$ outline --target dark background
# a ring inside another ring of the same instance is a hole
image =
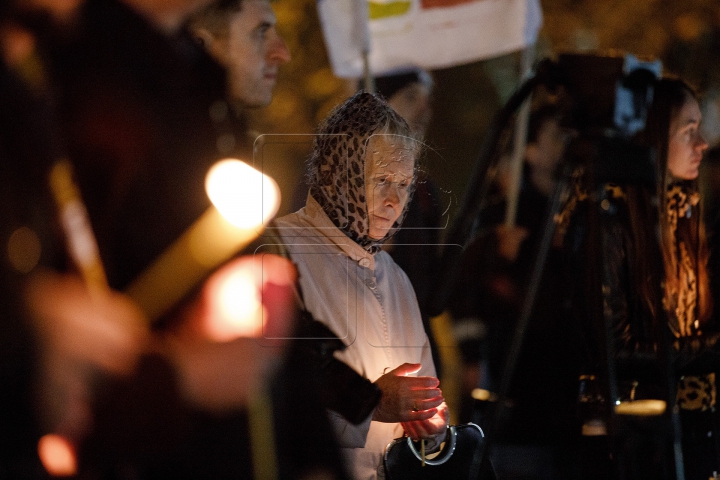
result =
[[[664,71],[682,75],[704,94],[705,125],[711,146],[717,144],[720,128],[715,108],[715,98],[720,90],[720,4],[712,0],[541,0],[544,20],[536,50],[536,58],[551,57],[566,51],[601,52],[618,51],[662,59]],[[485,133],[495,113],[504,103],[517,85],[520,71],[520,53],[515,53],[492,59],[435,71],[434,117],[427,134],[428,156],[426,164],[433,177],[445,193],[444,198],[450,220],[465,192],[467,182]],[[279,28],[291,51],[292,60],[282,68],[271,107],[251,113],[251,123],[257,132],[277,134],[310,134],[331,108],[352,93],[355,84],[335,77],[329,65],[314,0],[277,0],[272,3],[278,18]],[[284,196],[280,214],[289,213],[292,193],[300,177],[310,140],[299,137],[281,141],[272,136],[273,146],[263,149],[263,169],[278,181]],[[720,184],[714,161],[705,161],[703,177],[706,188]],[[712,188],[707,188],[707,201],[712,202],[717,197]]]

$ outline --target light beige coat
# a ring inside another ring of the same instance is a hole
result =
[[[336,228],[315,200],[308,195],[307,205],[299,211],[276,220],[280,235],[299,272],[299,282],[306,308],[320,321],[324,323],[338,335],[348,347],[335,355],[373,383],[387,370],[391,370],[404,363],[419,363],[423,365],[418,376],[436,376],[428,339],[424,330],[415,294],[407,276],[385,251],[371,255]],[[361,425],[350,424],[337,414],[329,412],[350,471],[356,479],[373,479],[382,476],[382,456],[388,443],[404,433],[399,423],[383,423],[367,420]]]

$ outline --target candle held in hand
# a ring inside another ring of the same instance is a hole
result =
[[[213,204],[200,218],[147,269],[132,283],[127,292],[143,309],[152,321],[160,317],[212,271],[229,259],[247,245],[260,234],[265,223],[275,215],[280,203],[279,189],[274,180],[239,160],[227,159],[216,163],[208,173],[205,184],[208,195]]]

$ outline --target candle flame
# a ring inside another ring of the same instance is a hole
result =
[[[67,439],[62,436],[55,434],[47,434],[40,438],[38,445],[38,454],[44,467],[51,476],[71,476],[77,474],[77,460],[73,446]]]
[[[229,341],[239,337],[259,337],[261,333],[262,321],[262,305],[260,297],[259,286],[252,267],[243,265],[219,279],[217,283],[213,285],[213,294],[217,307],[213,309],[213,314],[209,316],[207,328],[209,336],[216,341]]]
[[[250,228],[262,225],[277,212],[280,197],[278,185],[272,178],[260,172],[242,161],[235,159],[226,159],[220,161],[213,166],[208,173],[205,184],[207,193],[213,204],[228,222],[239,228]]]

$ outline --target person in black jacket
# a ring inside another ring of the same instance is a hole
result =
[[[207,168],[224,155],[218,138],[224,134],[226,120],[213,115],[213,107],[225,101],[225,73],[181,27],[185,17],[200,5],[195,1],[172,2],[89,0],[76,2],[56,16],[31,8],[34,4],[22,2],[8,14],[35,42],[34,58],[42,66],[37,83],[22,77],[18,83],[25,96],[3,96],[4,102],[16,101],[18,108],[1,112],[5,128],[0,144],[8,150],[2,168],[10,173],[1,193],[14,201],[3,205],[2,240],[15,238],[16,225],[29,225],[40,243],[42,256],[18,276],[16,266],[3,264],[3,331],[9,330],[7,352],[24,350],[25,358],[5,357],[2,368],[11,384],[24,382],[7,413],[29,412],[7,417],[26,442],[17,443],[26,455],[16,456],[8,449],[6,471],[22,470],[17,477],[42,478],[34,443],[39,435],[68,424],[71,438],[79,443],[80,476],[108,478],[244,478],[257,474],[251,457],[257,432],[247,418],[261,418],[260,435],[282,440],[275,466],[281,478],[326,473],[336,479],[345,475],[322,411],[302,425],[312,425],[317,442],[313,458],[298,458],[287,429],[288,417],[273,431],[272,405],[264,401],[260,416],[251,412],[250,392],[258,386],[293,390],[293,383],[269,383],[267,367],[275,366],[284,350],[262,347],[254,337],[216,344],[189,328],[184,335],[175,330],[183,320],[201,318],[195,311],[179,308],[151,333],[141,312],[120,292],[210,206],[203,185]],[[109,285],[108,297],[118,299],[114,307],[90,295],[65,252],[65,238],[57,231],[57,213],[47,190],[47,174],[55,160],[69,158],[97,241]],[[69,354],[74,374],[50,368],[62,378],[68,373],[73,382],[92,394],[54,421],[38,414],[36,391],[47,384],[43,365],[65,365],[38,360],[49,353]],[[285,285],[265,294],[283,337],[290,336],[284,328],[293,326],[292,288]],[[117,377],[101,358],[82,357],[95,350],[121,356],[125,375]],[[41,111],[30,110],[27,92],[37,87],[42,92]],[[92,317],[102,318],[108,312],[119,317],[110,330],[86,320]],[[118,348],[101,349],[103,335],[125,344]],[[139,324],[137,340],[125,337],[136,328],[125,324]],[[149,349],[145,340],[152,335],[155,348]],[[23,131],[24,121],[38,128]],[[285,261],[285,276],[293,273]]]
[[[717,328],[712,321],[712,301],[708,271],[708,250],[698,185],[699,168],[707,143],[700,132],[701,114],[696,93],[681,79],[666,77],[657,82],[646,126],[637,140],[657,153],[657,182],[652,186],[623,183],[605,185],[601,215],[603,316],[609,329],[614,366],[610,378],[617,396],[617,465],[620,472],[635,478],[674,478],[674,469],[682,458],[673,454],[672,443],[681,444],[686,479],[711,478],[718,469],[717,420],[715,416],[715,372],[719,366],[713,350],[717,339]],[[625,407],[638,406],[636,400],[659,400],[666,404],[665,410],[642,416],[626,413]],[[673,430],[673,420],[682,426]],[[671,417],[673,410],[679,412],[677,417]]]
[[[479,216],[482,226],[477,237],[466,248],[461,261],[461,271],[449,306],[455,322],[454,328],[465,367],[466,376],[464,417],[487,426],[494,410],[481,407],[487,403],[471,403],[470,390],[478,387],[495,395],[499,389],[507,357],[529,284],[532,269],[546,223],[550,201],[556,182],[556,171],[564,153],[565,135],[560,126],[560,112],[556,106],[549,104],[536,107],[530,115],[525,156],[515,226],[504,225],[507,201],[500,181]],[[561,245],[554,245],[550,250],[509,393],[507,412],[493,431],[491,456],[498,478],[519,479],[566,478],[574,460],[572,442],[575,426],[573,414],[577,389],[577,364],[574,349],[576,330],[565,306],[565,277]]]

